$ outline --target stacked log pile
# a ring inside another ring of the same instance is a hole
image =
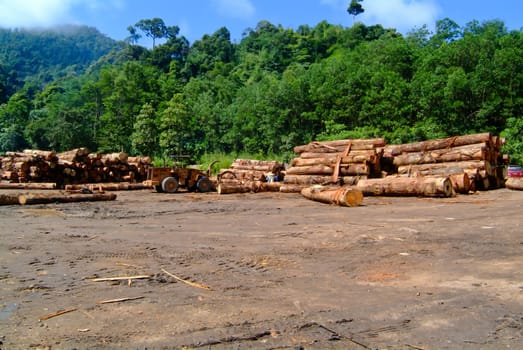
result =
[[[147,167],[151,165],[151,159],[147,157],[130,157],[124,152],[108,154],[89,153],[88,148],[78,148],[65,152],[59,153],[37,150],[25,150],[21,152],[7,152],[5,156],[1,158],[1,164],[0,175],[2,180],[6,180],[12,183],[55,183],[57,187],[63,187],[70,184],[113,182],[140,182],[145,179]]]
[[[281,190],[283,192],[298,192],[312,185],[323,184],[354,185],[361,179],[381,176],[381,158],[386,141],[382,138],[366,139],[343,140],[320,142],[312,142],[306,145],[296,146],[293,151],[298,157],[294,158],[286,172]]]
[[[217,188],[217,193],[222,194],[256,192],[279,192],[281,183],[279,181],[283,176],[283,172],[285,168],[283,163],[275,161],[252,160],[246,159],[235,159],[229,169],[222,169],[218,175]]]
[[[387,145],[384,150],[384,159],[392,159],[392,163],[399,175],[410,177],[423,176],[448,176],[452,182],[454,190],[459,193],[465,193],[476,190],[487,190],[501,187],[504,183],[505,156],[501,152],[501,139],[488,133],[475,134],[397,145]]]

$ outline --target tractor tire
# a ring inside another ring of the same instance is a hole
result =
[[[174,193],[178,191],[179,185],[178,179],[169,176],[163,179],[161,185],[162,191],[168,193]]]
[[[154,188],[156,191],[156,192],[161,193],[163,192],[161,185],[155,185]]]
[[[197,185],[196,186],[198,190],[198,191],[203,193],[208,192],[212,190],[212,183],[210,179],[208,177],[204,176],[197,181]]]

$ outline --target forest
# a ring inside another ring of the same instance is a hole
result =
[[[128,28],[129,38],[124,42],[113,41],[90,27],[72,27],[65,31],[32,32],[21,30],[0,30],[0,152],[21,150],[27,148],[60,151],[81,147],[100,152],[123,151],[133,155],[146,155],[165,160],[188,154],[195,163],[210,155],[233,155],[248,154],[259,159],[270,158],[289,161],[294,146],[317,140],[384,137],[389,145],[480,132],[490,132],[507,138],[506,150],[514,164],[523,162],[523,34],[521,30],[508,31],[502,21],[471,22],[461,27],[449,17],[438,21],[433,32],[424,27],[413,29],[406,35],[380,25],[366,26],[360,22],[348,27],[321,22],[314,26],[303,25],[293,30],[265,21],[245,30],[241,40],[233,41],[228,29],[224,27],[192,43],[180,34],[178,26],[168,26],[159,18],[141,20]],[[141,36],[152,37],[154,44],[150,49],[136,44]]]

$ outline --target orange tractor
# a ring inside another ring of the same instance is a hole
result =
[[[177,192],[180,187],[185,188],[190,191],[208,192],[212,190],[212,183],[209,178],[210,174],[210,166],[207,172],[197,169],[173,167],[150,167],[147,172],[147,179],[143,183],[147,186],[155,188],[157,192],[173,193]]]

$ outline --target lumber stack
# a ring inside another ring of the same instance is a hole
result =
[[[393,165],[399,175],[411,177],[422,176],[450,176],[455,191],[461,193],[468,193],[469,191],[494,189],[503,186],[504,182],[505,157],[501,151],[502,140],[498,137],[493,136],[489,133],[474,134],[396,145],[387,145],[384,149],[384,159],[388,159]]]
[[[353,139],[318,142],[312,142],[306,145],[296,146],[293,152],[298,156],[291,161],[290,166],[286,171],[281,192],[298,192],[312,185],[332,184],[345,185],[354,185],[361,179],[381,176],[381,158],[386,141],[382,138],[374,139]]]
[[[218,179],[216,188],[219,194],[241,193],[252,192],[278,192],[282,183],[279,181],[283,176],[283,172],[285,168],[283,163],[276,161],[253,160],[245,159],[235,159],[229,169],[222,169],[218,175]]]
[[[11,183],[55,183],[58,188],[71,184],[114,182],[140,182],[145,179],[147,168],[152,163],[149,157],[130,157],[124,152],[107,154],[89,153],[88,148],[79,148],[60,153],[37,150],[25,150],[21,152],[7,152],[5,156],[1,158],[0,178]]]

